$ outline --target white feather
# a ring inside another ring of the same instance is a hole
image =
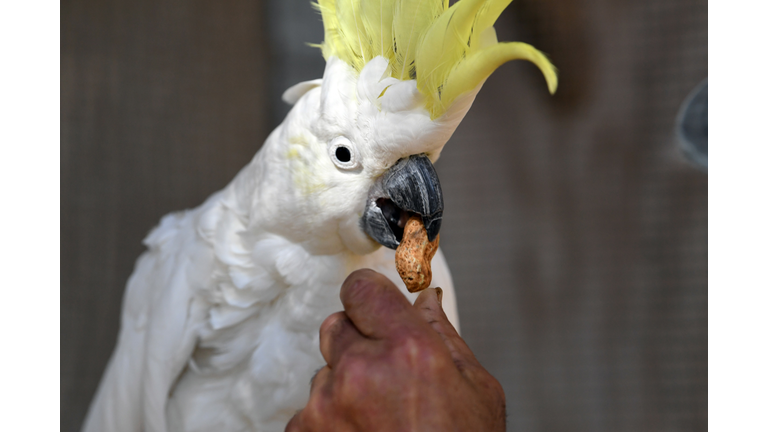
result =
[[[248,166],[226,188],[195,209],[166,216],[145,241],[148,249],[139,259],[124,296],[119,341],[93,401],[84,428],[85,432],[242,431],[282,431],[290,417],[307,402],[311,375],[324,364],[318,345],[318,326],[330,314],[342,309],[338,290],[348,273],[367,266],[387,275],[412,302],[416,296],[407,292],[394,267],[394,251],[379,248],[360,228],[359,222],[372,181],[402,156],[429,152],[435,158],[458,123],[433,123],[408,84],[381,78],[388,64],[375,58],[361,74],[361,83],[351,68],[331,57],[323,79],[289,90],[289,99],[299,98],[286,120],[272,134]],[[356,145],[363,168],[349,173],[336,168],[328,155],[328,142],[341,134]],[[444,289],[443,304],[450,320],[458,327],[455,295],[443,254],[439,250],[433,261],[433,285]],[[389,85],[383,104],[378,96]]]
[[[282,100],[290,105],[294,105],[304,94],[315,87],[319,87],[322,83],[322,78],[313,80],[301,82],[292,86],[285,91],[282,95]]]

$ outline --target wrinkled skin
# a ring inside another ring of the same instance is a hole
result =
[[[320,327],[320,348],[327,365],[319,371],[313,381],[307,406],[295,415],[286,428],[286,432],[355,431],[505,431],[505,397],[501,385],[481,365],[447,319],[440,304],[439,291],[431,288],[423,291],[412,307],[388,278],[370,270],[359,270],[348,276],[341,289],[341,299],[345,309],[328,317]]]

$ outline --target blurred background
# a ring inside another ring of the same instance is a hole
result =
[[[689,161],[675,129],[677,115],[688,94],[707,77],[707,0],[515,0],[496,23],[499,40],[528,42],[547,53],[560,71],[560,88],[553,98],[535,66],[524,62],[508,63],[492,74],[437,164],[446,202],[441,242],[456,284],[463,335],[482,363],[503,385],[507,396],[510,431],[700,431],[707,430],[707,168]],[[122,293],[146,234],[168,212],[196,206],[224,185],[246,164],[289,109],[279,98],[287,86],[321,76],[325,64],[318,50],[305,45],[322,41],[322,22],[307,0],[170,1],[166,0],[62,0],[61,11],[61,430],[77,432],[116,340]]]

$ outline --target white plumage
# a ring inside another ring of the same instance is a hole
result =
[[[379,247],[359,229],[359,220],[370,183],[398,158],[425,150],[440,151],[430,135],[449,136],[442,127],[432,126],[427,113],[416,119],[401,119],[409,113],[386,113],[396,117],[377,125],[375,117],[384,113],[366,103],[343,103],[337,98],[357,88],[351,69],[341,61],[330,59],[325,75],[339,78],[299,85],[285,93],[287,98],[296,98],[299,91],[305,91],[284,123],[274,131],[249,165],[225,188],[196,209],[167,215],[144,242],[149,250],[139,258],[125,294],[118,345],[93,402],[84,431],[281,431],[292,415],[306,403],[311,375],[324,364],[318,348],[318,327],[327,315],[342,309],[338,291],[345,277],[355,269],[372,268],[391,278],[413,302],[416,295],[407,292],[394,267],[394,251]],[[356,129],[358,125],[389,128],[390,151],[360,150],[370,161],[360,173],[339,172],[328,159],[325,140],[314,138],[340,129],[362,145],[369,130]],[[433,259],[433,285],[444,288],[444,306],[455,325],[458,321],[453,285],[441,251]],[[372,62],[370,67],[386,68],[386,61]],[[349,114],[350,109],[359,110],[357,122]],[[386,100],[391,105],[404,105],[401,100]],[[401,92],[386,92],[394,98],[402,98]],[[369,95],[375,93],[363,85],[360,89]]]
[[[319,351],[318,327],[329,314],[342,309],[338,292],[343,281],[354,269],[371,268],[389,276],[413,302],[416,296],[407,292],[394,267],[394,251],[379,245],[396,246],[398,215],[422,214],[428,231],[436,234],[442,214],[442,198],[432,165],[471,105],[484,80],[500,63],[517,58],[529,59],[542,68],[552,91],[556,85],[555,71],[543,55],[526,44],[497,44],[492,24],[510,0],[462,0],[449,8],[445,0],[320,0],[327,38],[322,47],[328,63],[322,79],[301,83],[287,90],[283,99],[296,105],[251,161],[228,186],[196,209],[167,215],[145,240],[148,250],[139,259],[125,291],[118,343],[88,413],[83,432],[248,431],[282,431],[290,417],[308,400],[310,377],[325,364]],[[443,306],[452,324],[459,325],[452,280],[440,250],[433,260],[433,285],[444,288]],[[340,145],[346,153],[333,153]]]

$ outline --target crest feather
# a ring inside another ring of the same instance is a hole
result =
[[[543,53],[524,43],[498,43],[492,26],[512,0],[460,0],[450,7],[447,0],[318,0],[317,7],[321,12],[325,30],[325,39],[321,46],[324,57],[336,56],[359,72],[373,58],[380,55],[389,62],[389,76],[402,80],[416,79],[418,91],[425,96],[426,106],[433,120],[444,114],[458,97],[475,89],[497,68],[505,62],[518,59],[531,61],[542,71],[550,92],[554,93],[557,86],[556,70]]]

